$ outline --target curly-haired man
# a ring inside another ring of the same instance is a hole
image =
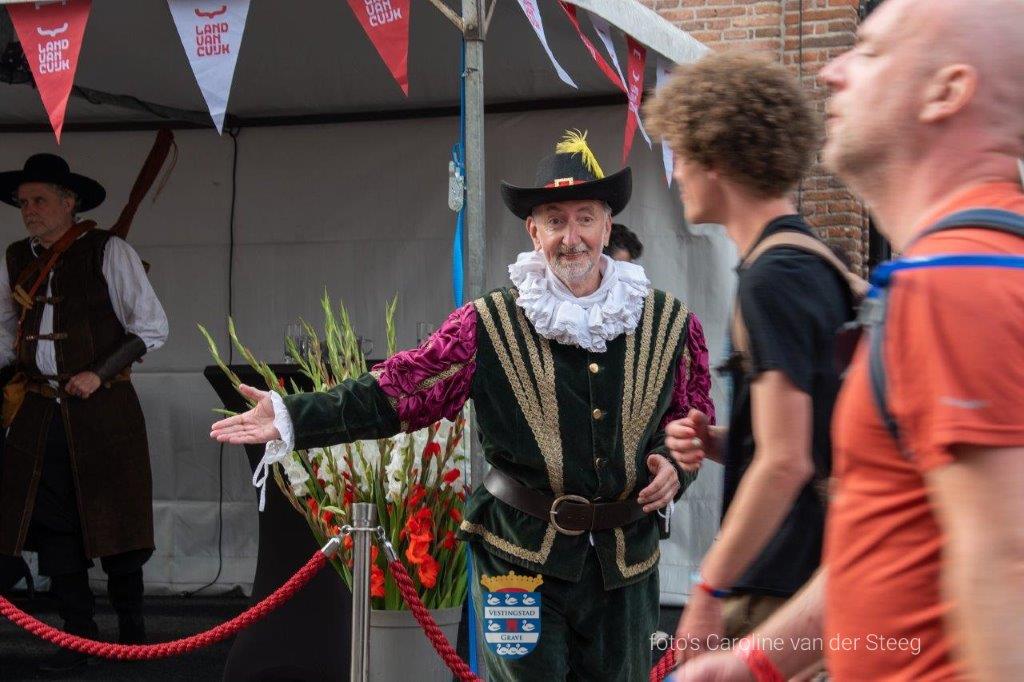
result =
[[[697,410],[669,425],[669,445],[680,464],[690,467],[705,456],[725,465],[724,514],[720,535],[704,559],[697,583],[676,633],[677,657],[684,659],[716,644],[718,638],[744,635],[791,596],[812,576],[820,561],[825,512],[822,485],[830,475],[829,422],[840,381],[833,363],[833,333],[852,316],[852,297],[841,273],[822,256],[778,241],[795,237],[814,244],[816,239],[789,196],[810,165],[820,140],[818,120],[799,86],[784,68],[744,55],[718,54],[679,68],[646,108],[647,120],[676,154],[675,173],[688,222],[722,224],[741,254],[736,315],[730,339],[731,361],[722,369],[734,386],[729,427],[712,427]],[[744,324],[746,342],[738,342]]]

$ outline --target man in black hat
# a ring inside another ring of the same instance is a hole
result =
[[[48,575],[66,631],[94,639],[98,634],[87,570],[98,557],[108,577],[108,594],[119,617],[120,642],[144,642],[142,566],[153,552],[152,487],[145,425],[139,401],[130,381],[130,367],[147,352],[163,345],[168,332],[167,319],[135,251],[122,240],[75,218],[78,212],[93,209],[105,199],[105,191],[96,181],[71,172],[66,162],[56,155],[38,154],[28,158],[22,170],[0,173],[0,200],[20,209],[29,237],[11,244],[0,267],[0,366],[14,364],[19,374],[6,390],[5,423],[10,425],[0,471],[0,556],[17,557],[24,548],[38,552],[40,574]],[[42,667],[52,671],[68,670],[87,663],[87,656],[64,650]]]
[[[214,424],[211,436],[225,443],[268,443],[266,463],[287,459],[293,450],[414,431],[443,417],[453,418],[472,397],[490,473],[468,500],[459,536],[471,544],[474,565],[473,600],[484,631],[488,677],[493,680],[645,680],[651,666],[650,636],[656,629],[659,604],[658,572],[660,523],[696,473],[678,468],[665,449],[663,424],[694,409],[712,411],[706,346],[699,320],[669,294],[652,289],[642,268],[601,255],[611,232],[611,216],[625,208],[631,193],[630,169],[605,177],[582,133],[568,133],[539,167],[535,187],[501,186],[505,203],[523,222],[534,247],[509,267],[513,287],[497,289],[455,311],[432,337],[417,349],[396,354],[365,375],[326,392],[282,397],[243,386],[243,393],[258,403],[252,411]]]

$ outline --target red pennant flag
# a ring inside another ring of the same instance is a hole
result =
[[[403,92],[408,97],[408,57],[410,0],[348,0],[349,5]]]
[[[91,0],[64,0],[45,4],[40,2],[8,5],[8,11],[31,69],[35,83],[59,144],[68,101],[74,78],[85,28],[91,8]]]
[[[639,119],[639,107],[643,92],[645,67],[647,51],[643,45],[634,40],[631,36],[627,36],[628,54],[627,72],[626,77],[628,85],[627,92],[629,102],[624,141],[622,166],[626,165]]]
[[[569,5],[561,0],[559,0],[559,4],[568,16],[571,22],[575,28],[581,40],[599,68],[614,85],[625,93],[626,89],[618,73],[612,68],[598,51],[592,42],[583,32],[579,23],[577,15],[577,7],[574,5]]]

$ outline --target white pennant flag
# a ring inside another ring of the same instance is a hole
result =
[[[218,132],[222,132],[232,81],[251,0],[168,0],[170,10],[195,76]]]
[[[588,13],[593,26],[604,46],[621,81],[625,84],[626,82],[612,40],[610,24],[604,19],[593,13]],[[635,117],[642,136],[651,149],[652,143],[644,127],[640,115]]]
[[[656,88],[660,88],[670,75],[672,68],[676,65],[664,58],[659,56],[657,64],[656,75]],[[666,180],[669,186],[671,184],[674,165],[673,153],[666,142],[663,140],[661,141]]]
[[[518,0],[519,4],[542,44],[543,47],[546,52],[560,79],[568,85],[574,88],[579,88],[569,75],[558,62],[552,52],[547,41],[541,15],[537,4],[537,0]]]

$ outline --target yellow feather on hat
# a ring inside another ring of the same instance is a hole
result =
[[[597,179],[603,179],[605,175],[598,162],[595,155],[589,147],[586,141],[587,131],[572,130],[566,131],[562,139],[556,146],[556,153],[561,154],[580,154],[585,167],[592,172]]]

